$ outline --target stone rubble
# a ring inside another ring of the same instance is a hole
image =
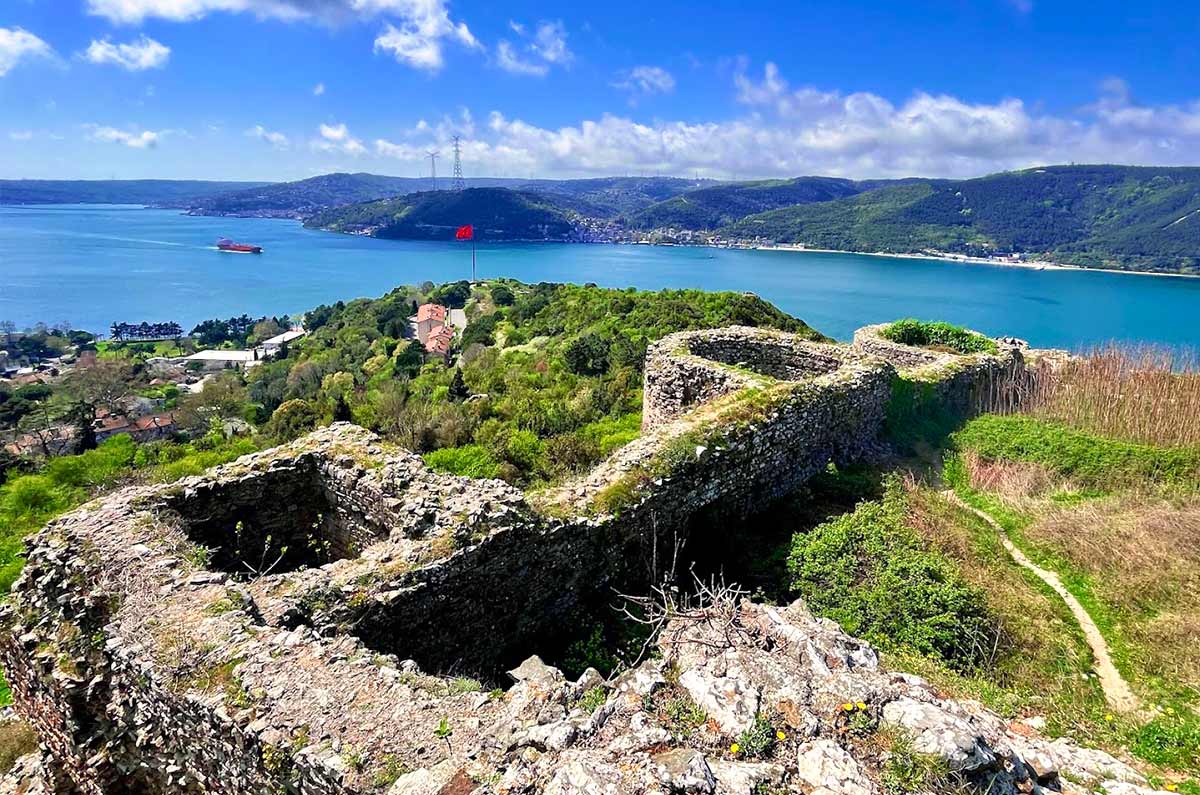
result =
[[[534,640],[570,627],[576,608],[646,574],[646,561],[698,512],[719,505],[747,511],[833,462],[856,460],[877,449],[893,378],[911,373],[911,355],[857,340],[852,347],[813,344],[778,332],[736,328],[671,336],[655,344],[647,366],[647,432],[579,482],[534,499],[506,484],[435,473],[413,454],[390,448],[368,431],[343,423],[169,486],[137,486],[108,495],[54,521],[29,541],[28,565],[0,613],[0,652],[20,717],[33,725],[42,744],[0,784],[0,793],[91,795],[126,793],[477,795],[703,793],[708,795],[877,794],[888,763],[887,738],[905,737],[914,752],[939,758],[950,773],[994,795],[1087,791],[1080,781],[1119,795],[1145,795],[1147,782],[1133,767],[1107,754],[1039,737],[1031,720],[1018,733],[979,704],[944,699],[920,678],[882,670],[875,650],[797,604],[786,607],[724,602],[677,614],[657,640],[657,655],[608,682],[592,669],[573,681],[529,652]],[[961,357],[933,381],[948,405],[1027,355],[1012,347],[997,357]],[[600,493],[636,471],[648,475],[621,511],[582,511]],[[518,661],[507,690],[487,692],[465,672],[491,672]],[[687,453],[656,469],[681,438]]]

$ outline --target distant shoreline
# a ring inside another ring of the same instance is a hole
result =
[[[751,250],[810,253],[849,254],[907,259],[918,259],[972,265],[980,264],[1001,267],[1012,267],[1038,271],[1047,270],[1081,272],[1091,272],[1179,278],[1200,278],[1200,274],[1177,273],[1093,267],[1041,261],[1017,262],[992,260],[987,258],[956,255],[944,255],[905,253],[839,250],[807,247],[793,244],[755,245]],[[721,246],[701,246],[708,248],[725,248]]]

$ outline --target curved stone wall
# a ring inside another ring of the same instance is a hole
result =
[[[645,370],[645,433],[578,481],[531,496],[500,483],[434,473],[412,453],[387,447],[370,432],[342,423],[171,486],[140,486],[118,491],[54,521],[29,541],[28,564],[1,613],[0,652],[20,714],[34,726],[46,751],[44,774],[59,793],[229,793],[298,792],[313,795],[378,792],[382,773],[397,767],[437,770],[462,761],[462,749],[488,748],[505,704],[420,672],[493,672],[527,654],[529,642],[568,628],[580,603],[611,598],[612,587],[658,580],[658,563],[698,514],[715,509],[742,515],[791,490],[831,462],[847,464],[878,452],[899,381],[926,383],[935,403],[917,403],[914,411],[964,405],[987,384],[1021,369],[1021,353],[927,360],[929,352],[884,346],[865,333],[850,346],[815,344],[781,332],[738,327],[672,335],[651,346]],[[456,714],[452,743],[438,741],[441,720]]]

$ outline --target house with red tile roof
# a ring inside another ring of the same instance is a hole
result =
[[[442,327],[447,323],[448,311],[446,307],[435,304],[427,303],[419,306],[416,315],[413,320],[416,336],[421,343],[425,344],[430,334],[437,328]]]

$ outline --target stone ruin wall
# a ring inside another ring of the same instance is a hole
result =
[[[822,345],[770,330],[735,328],[673,335],[651,346],[645,373],[646,432],[584,478],[537,499],[538,509],[507,485],[431,473],[416,455],[381,449],[373,435],[352,426],[332,426],[286,448],[262,453],[170,487],[140,487],[119,492],[52,523],[30,542],[29,562],[4,613],[0,649],[19,713],[34,726],[47,752],[55,791],[67,793],[265,793],[286,774],[301,793],[366,792],[325,747],[287,748],[287,771],[274,763],[295,726],[295,706],[274,702],[237,715],[220,692],[200,697],[171,685],[171,655],[198,652],[174,648],[160,633],[175,622],[213,648],[227,650],[245,677],[284,683],[320,674],[337,689],[338,676],[383,693],[400,686],[387,671],[410,657],[429,670],[492,671],[513,661],[535,639],[564,629],[583,601],[611,596],[611,587],[649,576],[649,558],[699,513],[716,507],[742,515],[791,490],[831,461],[846,464],[877,452],[896,371],[913,372],[914,352],[890,350],[865,335],[851,346]],[[961,357],[938,384],[951,402],[993,372],[1020,366],[1020,352],[1008,349],[1000,357]],[[288,546],[277,567],[243,587],[247,558],[274,561],[277,550],[251,544],[229,560],[218,554],[191,560],[185,552],[198,544],[220,550],[239,546],[238,533]],[[596,498],[615,482],[640,474],[629,501],[611,513],[596,510]],[[307,731],[328,738],[354,716],[345,704],[334,716],[308,716]],[[246,603],[226,616],[208,615],[206,607],[232,588]],[[271,645],[284,635],[303,638],[286,654]],[[354,666],[373,655],[390,661],[367,673]],[[398,716],[390,731],[402,736],[411,717]]]

